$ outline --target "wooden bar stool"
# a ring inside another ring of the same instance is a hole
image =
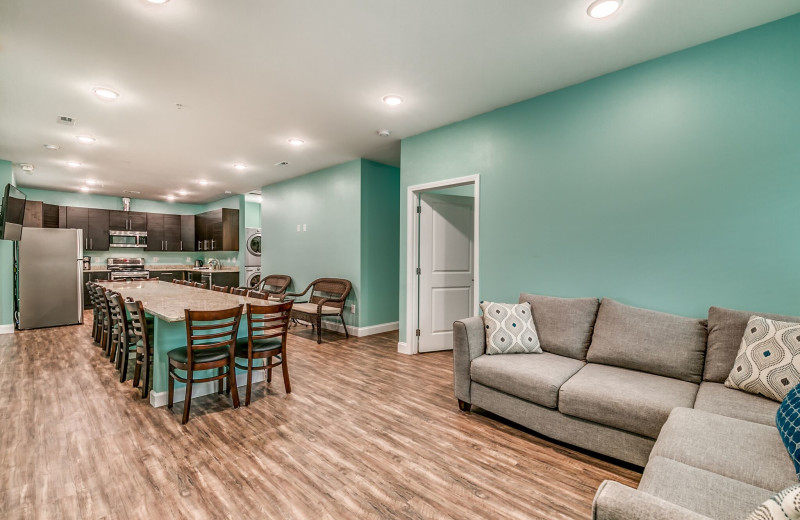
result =
[[[94,285],[91,281],[87,281],[85,285],[87,289],[88,301],[87,303],[89,304],[92,310],[92,329],[91,334],[92,338],[96,338],[96,333],[99,326],[98,317],[98,310],[95,304],[95,296]]]
[[[172,408],[173,404],[175,380],[185,383],[186,387],[182,424],[186,424],[189,416],[193,383],[218,381],[218,393],[222,394],[222,380],[228,378],[228,388],[232,391],[233,408],[239,408],[239,400],[234,368],[235,362],[235,346],[243,305],[219,311],[192,311],[185,308],[187,346],[171,350],[167,353],[169,361],[168,372],[168,408]],[[193,371],[205,370],[217,368],[217,376],[194,379]],[[175,369],[187,371],[186,378],[181,377],[176,374]]]
[[[111,291],[106,291],[105,294],[108,306],[110,319],[110,334],[111,336],[108,350],[109,362],[114,363],[119,370],[124,352],[127,343],[127,328],[123,316],[124,314],[122,302],[122,298],[118,293]]]
[[[238,288],[231,288],[230,293],[235,295],[242,296],[246,296],[248,291],[248,289],[244,288],[240,288],[236,287]]]
[[[111,323],[110,312],[106,295],[105,294],[105,289],[99,285],[95,285],[95,291],[98,301],[98,303],[102,317],[99,336],[99,346],[104,350],[107,355],[110,353],[111,337]]]
[[[184,282],[181,280],[177,279],[173,279],[172,282],[174,284],[181,284]]]
[[[266,379],[267,383],[271,382],[272,368],[281,364],[286,394],[291,392],[286,352],[287,333],[293,302],[287,302],[260,306],[247,304],[248,338],[239,338],[236,343],[235,357],[247,359],[247,365],[235,364],[237,368],[247,370],[247,382],[245,402],[245,406],[249,405],[251,397],[252,375],[254,369],[262,369],[266,371]],[[253,366],[254,359],[266,359],[262,366]]]
[[[138,387],[142,376],[142,370],[144,370],[142,387],[141,392],[142,399],[148,398],[150,386],[150,375],[153,358],[153,353],[151,340],[153,332],[152,322],[148,321],[141,301],[133,301],[129,299],[125,301],[124,305],[130,316],[129,322],[132,333],[136,340],[135,345],[135,364],[133,380],[133,384],[134,388]]]
[[[268,294],[260,291],[254,290],[249,290],[247,293],[247,297],[255,298],[260,299],[267,300],[268,296]]]
[[[199,288],[205,288],[205,284],[201,282],[193,282],[190,284],[194,287]]]
[[[229,291],[229,287],[225,286],[221,286],[215,285],[212,284],[211,288],[212,290],[217,292],[228,293]]]

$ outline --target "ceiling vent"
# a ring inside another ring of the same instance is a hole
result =
[[[275,163],[274,167],[275,166],[285,166],[289,165],[289,163],[285,161],[280,161],[282,162]]]
[[[58,116],[57,121],[58,124],[60,124],[68,126],[74,126],[75,122],[73,118],[68,116]]]
[[[127,190],[123,190],[123,193],[135,195],[141,194],[142,193],[140,191],[132,190],[125,189]]]

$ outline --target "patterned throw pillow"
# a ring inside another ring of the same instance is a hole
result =
[[[787,488],[770,498],[756,509],[751,515],[747,517],[747,520],[800,520],[800,483]]]
[[[776,416],[776,426],[779,432],[781,438],[787,449],[794,463],[796,472],[800,478],[800,386],[797,386],[790,391],[779,407]]]
[[[541,353],[542,351],[537,333],[533,322],[531,308],[529,303],[517,304],[508,304],[488,302],[481,302],[481,309],[483,313],[487,347],[486,354]]]
[[[780,402],[784,399],[790,390],[800,383],[800,324],[772,320],[756,316],[752,316],[749,321],[732,370],[725,382],[725,386],[764,396]]]

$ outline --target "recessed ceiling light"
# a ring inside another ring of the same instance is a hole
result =
[[[97,184],[97,181],[93,179],[85,179],[85,183],[90,186],[93,185]]]
[[[34,165],[29,163],[20,163],[19,165],[21,169],[25,172],[29,174],[33,172],[34,169]]]
[[[392,105],[392,106],[401,104],[405,101],[404,100],[401,96],[397,95],[387,95],[382,98],[383,102],[388,105]]]
[[[183,189],[177,191],[178,195],[184,196],[187,195],[187,191]]]
[[[169,201],[174,201],[176,197],[173,195],[167,195],[166,199]]]
[[[75,168],[82,166],[83,165],[79,162],[75,161],[68,161],[67,160],[66,165],[70,167]]]
[[[304,140],[297,138],[291,138],[287,141],[291,144],[297,146],[304,144]]]
[[[58,145],[50,144],[47,144],[43,145],[45,149],[52,151],[55,151],[60,149],[60,146]]]
[[[205,180],[206,179],[202,179],[198,181],[199,184],[204,186],[209,184],[209,181]]]
[[[233,166],[234,169],[238,170],[242,170],[246,169],[246,166],[243,164],[239,163],[235,163]]]
[[[90,136],[76,136],[76,138],[80,143],[85,144],[90,144],[95,143],[96,139]]]
[[[115,100],[119,97],[119,93],[109,88],[105,87],[95,87],[93,90],[94,94],[99,98],[103,100],[110,101]]]
[[[168,2],[170,0],[146,0],[150,3],[155,4],[164,4]]]
[[[89,192],[90,190],[91,189],[87,186],[81,186],[80,189],[80,191],[85,192]]]
[[[589,7],[587,10],[588,15],[593,18],[600,19],[605,18],[615,13],[621,6],[623,0],[595,0]]]

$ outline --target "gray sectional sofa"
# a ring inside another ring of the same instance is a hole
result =
[[[793,317],[711,308],[706,321],[626,306],[610,299],[562,298],[522,294],[519,301],[530,303],[543,352],[539,354],[485,355],[484,319],[476,317],[454,322],[454,388],[461,409],[468,412],[473,404],[557,440],[645,467],[638,490],[610,481],[602,483],[594,500],[595,519],[743,519],[771,495],[798,481],[794,467],[774,425],[778,402],[728,388],[723,384],[734,362],[747,322],[752,314],[788,321],[800,321]]]

